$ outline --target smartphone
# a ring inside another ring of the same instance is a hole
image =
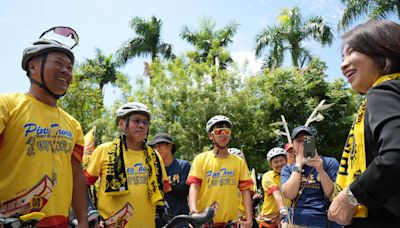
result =
[[[315,147],[315,137],[313,136],[304,136],[304,142],[303,147],[304,157],[308,157],[312,158],[315,157],[316,154],[315,153],[316,148]]]

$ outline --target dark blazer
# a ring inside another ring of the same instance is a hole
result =
[[[351,184],[350,188],[357,200],[368,208],[368,219],[355,219],[352,227],[357,227],[358,222],[363,227],[374,227],[379,224],[380,227],[396,227],[400,226],[400,80],[386,81],[370,89],[366,95],[367,103],[366,111],[364,123],[365,147],[367,170],[361,174],[358,179]]]

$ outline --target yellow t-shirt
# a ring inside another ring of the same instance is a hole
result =
[[[84,141],[81,127],[78,121],[61,109],[49,106],[37,100],[31,94],[15,93],[0,95],[0,214],[26,213],[35,209],[45,213],[46,217],[41,221],[39,225],[57,225],[66,224],[72,199],[73,178],[71,162],[72,156],[81,163]],[[53,172],[54,162],[56,169],[56,183],[53,187]]]
[[[152,205],[148,193],[148,188],[147,184],[148,178],[148,168],[145,159],[146,159],[144,151],[139,151],[129,150],[124,153],[124,159],[129,193],[118,195],[110,195],[105,193],[108,156],[107,150],[112,143],[110,141],[109,143],[105,143],[97,147],[91,156],[89,163],[86,170],[86,175],[90,175],[90,177],[100,177],[100,187],[98,193],[98,198],[97,207],[102,217],[107,219],[113,216],[124,208],[128,207],[132,208],[129,212],[125,213],[125,218],[128,222],[125,227],[136,227],[138,228],[155,227],[155,212],[156,206]],[[156,151],[156,153],[160,160],[161,164],[164,183],[168,183],[168,179],[163,162],[159,154]]]
[[[200,154],[195,157],[190,170],[187,182],[187,184],[200,184],[200,190],[198,195],[197,210],[201,211],[215,202],[218,202],[219,207],[213,220],[215,223],[219,223],[237,220],[238,218],[238,210],[240,201],[237,190],[241,190],[252,189],[253,183],[246,163],[243,159],[231,154],[224,158],[215,157],[213,151],[208,151]]]
[[[270,170],[263,175],[262,180],[262,186],[264,190],[265,194],[264,195],[264,201],[262,206],[261,215],[272,215],[279,214],[279,210],[272,194],[275,191],[280,191],[279,187],[281,182],[280,174],[272,170]],[[286,206],[290,204],[290,200],[286,200],[285,203]]]

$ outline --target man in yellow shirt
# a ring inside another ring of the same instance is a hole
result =
[[[213,141],[214,145],[213,150],[201,153],[195,157],[190,170],[187,182],[190,186],[189,195],[189,202],[190,214],[199,213],[209,206],[216,202],[219,207],[215,214],[213,227],[222,227],[229,222],[238,220],[238,211],[240,199],[237,195],[238,188],[242,192],[243,202],[245,210],[246,218],[252,218],[252,210],[251,191],[253,184],[246,162],[237,156],[228,153],[228,147],[231,137],[232,123],[227,116],[218,115],[211,118],[206,125],[206,129],[209,139]],[[252,219],[245,221],[240,221],[240,227],[252,227]]]
[[[145,143],[149,128],[151,116],[148,107],[139,102],[131,102],[124,105],[117,110],[117,114],[116,123],[120,132],[119,136],[112,142],[105,143],[97,147],[91,156],[90,161],[85,171],[87,184],[94,184],[99,177],[100,179],[100,186],[97,194],[97,208],[104,219],[107,226],[150,228],[155,227],[156,207],[163,206],[164,194],[172,189],[171,188],[161,156]]]
[[[65,94],[73,78],[72,72],[74,60],[74,55],[71,50],[78,42],[78,37],[75,31],[67,27],[54,27],[43,33],[40,38],[25,49],[23,53],[22,67],[26,72],[31,83],[28,93],[0,94],[0,214],[11,216],[15,214],[24,214],[39,211],[46,215],[39,223],[38,227],[67,227],[69,211],[71,204],[77,216],[80,227],[87,227],[86,198],[85,182],[81,164],[84,141],[81,127],[78,121],[57,106],[57,100]],[[42,38],[47,32],[53,32],[59,35],[73,38],[75,44],[71,47],[55,40]]]

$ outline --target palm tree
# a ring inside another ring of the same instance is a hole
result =
[[[338,29],[345,30],[351,23],[355,21],[360,17],[367,14],[369,19],[383,19],[387,17],[392,14],[397,14],[397,16],[400,20],[400,0],[340,0],[346,7],[343,13],[342,17],[339,21],[338,25]]]
[[[333,35],[330,28],[321,16],[312,17],[305,21],[301,16],[298,7],[293,7],[295,8],[282,10],[278,18],[278,26],[269,26],[260,32],[256,37],[256,44],[255,53],[257,57],[261,56],[264,50],[268,45],[270,48],[269,53],[265,58],[263,67],[273,68],[281,66],[283,62],[285,52],[288,51],[291,55],[292,64],[296,67],[303,67],[305,63],[310,61],[312,57],[310,50],[302,45],[302,41],[311,38],[317,41],[322,45],[331,44],[333,39]]]
[[[82,64],[85,69],[85,77],[89,77],[95,79],[98,85],[102,95],[102,98],[104,98],[104,86],[109,83],[115,84],[118,78],[121,73],[116,69],[117,65],[113,59],[113,55],[109,55],[107,56],[103,54],[101,50],[96,48],[95,53],[96,51],[95,58],[91,59],[86,59],[86,61]]]
[[[195,62],[200,63],[207,62],[218,71],[218,69],[225,69],[228,63],[232,62],[230,55],[226,48],[233,41],[232,38],[237,32],[239,24],[235,22],[231,22],[227,25],[221,29],[216,30],[216,24],[210,17],[205,17],[200,20],[200,28],[198,31],[194,31],[186,25],[183,28],[180,36],[195,47],[196,51],[192,53]]]
[[[123,65],[127,63],[128,60],[134,57],[145,57],[150,56],[152,61],[161,56],[166,59],[173,58],[175,57],[172,51],[172,45],[167,43],[162,42],[161,38],[161,34],[162,22],[154,16],[152,16],[149,21],[139,17],[134,17],[130,22],[130,27],[133,29],[137,36],[125,42],[117,51],[117,57],[119,65]],[[151,74],[145,70],[145,74],[152,78]]]

